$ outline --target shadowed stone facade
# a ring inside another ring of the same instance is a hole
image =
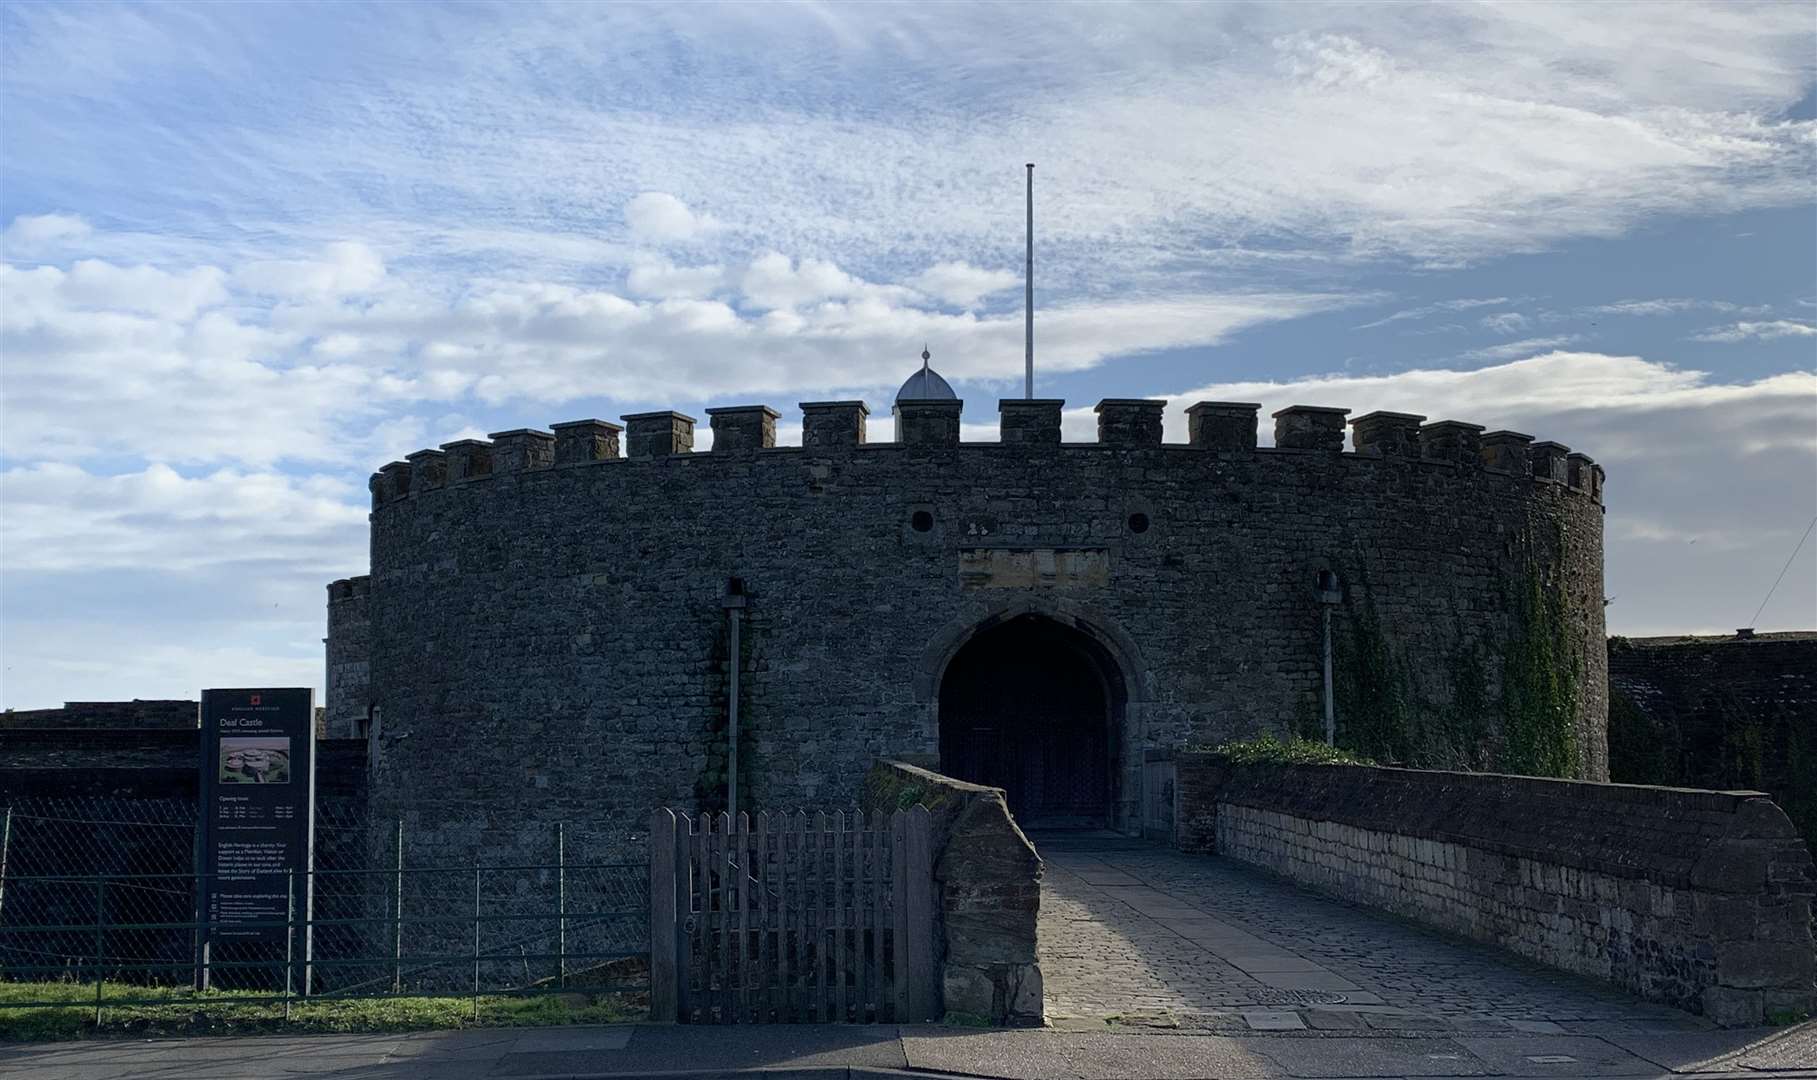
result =
[[[1361,453],[1343,453],[1344,410],[1293,408],[1276,415],[1276,448],[1255,449],[1255,405],[1215,402],[1193,412],[1193,444],[1161,445],[1160,402],[1114,399],[1099,406],[1100,442],[1059,443],[1060,401],[1005,402],[1003,444],[956,443],[959,401],[898,400],[898,443],[868,443],[862,402],[811,403],[808,447],[770,447],[776,414],[760,408],[714,411],[715,449],[694,453],[694,420],[673,411],[627,417],[623,459],[615,426],[591,420],[455,443],[387,465],[372,480],[371,577],[337,583],[343,607],[330,623],[332,725],[374,710],[373,811],[454,860],[542,847],[551,821],[622,818],[627,854],[650,807],[714,804],[724,787],[728,579],[743,583],[741,805],[779,807],[851,803],[874,757],[939,762],[942,679],[951,660],[980,632],[1035,623],[1071,637],[1104,686],[1103,821],[1116,829],[1136,827],[1145,750],[1278,731],[1318,711],[1321,654],[1316,572],[1335,569],[1348,584],[1338,628],[1367,612],[1424,703],[1450,703],[1456,656],[1519,636],[1518,599],[1535,579],[1563,598],[1556,643],[1578,664],[1570,732],[1580,776],[1606,777],[1600,468],[1557,469],[1515,432],[1459,440],[1458,425],[1438,425],[1425,456],[1417,417],[1386,416],[1393,440]],[[366,701],[353,701],[359,650],[341,639],[366,631]],[[1029,759],[1030,790],[1039,791],[1041,761]]]

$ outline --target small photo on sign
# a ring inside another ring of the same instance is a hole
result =
[[[290,782],[290,737],[221,737],[219,782],[225,784],[285,784]]]

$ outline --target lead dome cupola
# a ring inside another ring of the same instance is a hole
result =
[[[957,400],[957,396],[945,379],[929,367],[931,355],[925,346],[921,356],[923,362],[922,367],[909,377],[896,394],[896,401],[913,400]]]

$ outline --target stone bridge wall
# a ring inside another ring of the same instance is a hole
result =
[[[1214,851],[1334,895],[1517,952],[1554,967],[1610,981],[1646,998],[1707,1015],[1725,1025],[1756,1023],[1778,1010],[1809,1010],[1817,1000],[1811,922],[1812,860],[1784,813],[1762,793],[1706,791],[1354,766],[1235,766],[1212,754],[1181,754],[1177,760],[1177,843],[1185,851]]]
[[[941,889],[940,921],[943,1007],[948,1015],[987,1018],[996,1025],[1039,1026],[1043,1021],[1043,984],[1036,952],[1036,928],[1040,895],[1041,860],[1010,814],[1001,789],[968,783],[899,761],[878,761],[866,777],[864,795],[866,810],[894,811],[921,803],[931,814],[936,877]]]

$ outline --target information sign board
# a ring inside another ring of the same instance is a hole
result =
[[[315,746],[313,692],[310,688],[204,689],[201,704],[201,826],[198,837],[200,982],[204,987],[281,989],[286,956],[293,962],[292,990],[306,992],[310,937],[302,928],[308,916],[312,865]],[[298,927],[287,942],[286,922]]]

